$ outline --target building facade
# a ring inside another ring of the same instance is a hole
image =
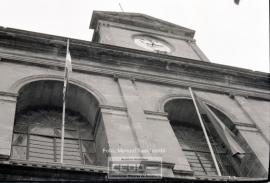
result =
[[[70,76],[67,100],[64,159],[64,164],[60,164],[60,147],[64,66],[67,39],[68,38],[8,28],[0,27],[0,158],[0,180],[110,180],[110,161],[121,158],[138,158],[144,167],[159,168],[161,176],[151,177],[152,181],[173,180],[194,181],[216,180],[221,181],[262,180],[268,178],[269,160],[269,114],[270,104],[269,73],[265,73],[212,63],[198,47],[194,38],[196,31],[142,14],[94,11],[90,25],[94,32],[92,42],[70,39],[70,49],[73,71]],[[191,87],[200,105],[201,116],[211,143],[221,175],[217,172],[190,93]],[[132,179],[129,172],[122,171],[121,178]],[[150,178],[142,175],[141,180]]]

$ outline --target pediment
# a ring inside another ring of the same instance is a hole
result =
[[[152,17],[148,15],[137,13],[118,12],[100,11],[94,11],[92,17],[90,25],[90,29],[91,28],[95,29],[97,25],[98,20],[104,20],[123,24],[141,27],[160,31],[165,32],[169,32],[175,34],[179,34],[183,35],[183,32],[186,36],[190,37],[194,37],[195,31],[191,29],[181,26],[156,18]]]

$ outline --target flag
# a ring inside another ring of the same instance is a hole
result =
[[[67,41],[66,59],[65,62],[65,69],[64,82],[63,95],[63,99],[65,102],[67,90],[69,81],[69,72],[70,74],[72,72],[72,68],[71,57],[69,49],[69,38]]]
[[[194,98],[197,104],[202,111],[200,111],[201,114],[205,114],[208,118],[219,136],[224,143],[227,148],[231,152],[233,156],[237,156],[237,157],[241,158],[244,156],[245,152],[236,141],[235,138],[235,136],[228,127],[227,128],[224,124],[216,115],[205,103],[198,99],[194,91]]]
[[[69,39],[67,42],[67,48],[66,59],[65,68],[66,68],[68,72],[72,72],[72,68],[71,57],[69,49]]]
[[[235,136],[229,128],[224,125],[224,124],[214,113],[205,103],[204,105],[207,110],[207,116],[210,120],[210,121],[213,125],[221,139],[222,139],[226,146],[231,152],[233,156],[237,156],[241,158],[244,156],[245,152],[236,141],[235,138],[236,138]]]

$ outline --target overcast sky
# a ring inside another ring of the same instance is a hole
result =
[[[196,31],[195,37],[198,45],[211,61],[217,63],[250,69],[258,71],[269,72],[269,0],[240,0],[240,5],[235,5],[233,0],[0,0],[0,26],[9,27],[20,29],[57,35],[91,41],[92,36],[92,32],[89,28],[90,21],[93,10],[114,11],[121,11],[118,4],[120,2],[125,12],[135,12],[142,13],[174,23],[192,29]]]

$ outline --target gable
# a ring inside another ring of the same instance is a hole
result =
[[[136,13],[117,12],[101,11],[93,11],[91,22],[89,27],[95,29],[97,26],[97,22],[100,20],[104,20],[112,22],[140,27],[145,28],[151,29],[159,31],[172,33],[177,35],[183,35],[183,33],[188,37],[194,37],[195,31],[178,25],[149,16],[144,14]]]

